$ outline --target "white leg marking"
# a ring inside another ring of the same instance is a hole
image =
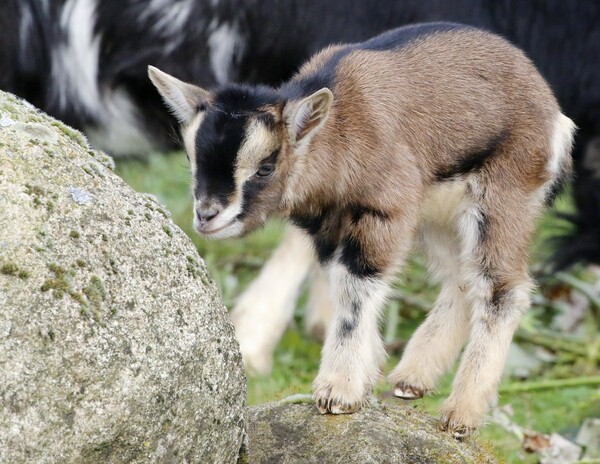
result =
[[[532,284],[524,283],[509,290],[500,308],[492,308],[489,301],[479,299],[474,302],[471,332],[469,342],[463,354],[460,366],[453,383],[452,391],[441,407],[442,421],[445,428],[457,438],[467,435],[480,424],[485,413],[497,400],[497,391],[509,346],[520,319],[529,307],[529,294]]]
[[[260,374],[270,373],[273,350],[291,319],[300,288],[310,268],[315,262],[314,253],[306,237],[297,229],[290,227],[285,238],[247,290],[240,297],[231,314],[245,364],[250,370]]]
[[[420,398],[426,393],[434,389],[440,376],[451,369],[468,336],[470,326],[469,321],[469,310],[463,294],[456,283],[450,282],[443,285],[438,300],[425,321],[412,336],[405,349],[401,360],[389,377],[390,382],[394,388],[393,392],[395,396],[407,399]]]
[[[419,243],[426,256],[429,270],[435,281],[442,282],[440,294],[432,310],[425,321],[413,335],[405,349],[401,360],[389,377],[395,396],[407,399],[417,398],[434,389],[438,378],[452,367],[468,336],[469,329],[470,307],[465,300],[464,292],[460,288],[461,283],[457,277],[457,270],[460,266],[460,242],[457,231],[457,223],[467,184],[463,181],[453,181],[434,187],[429,193],[425,201],[419,231]]]
[[[320,412],[338,414],[354,412],[362,406],[378,377],[381,364],[386,354],[379,334],[378,321],[389,287],[383,280],[373,278],[369,279],[356,277],[348,272],[345,267],[337,263],[331,263],[327,268],[332,294],[332,302],[335,310],[322,351],[319,373],[313,384],[313,397]]]

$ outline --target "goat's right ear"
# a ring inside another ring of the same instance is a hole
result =
[[[182,81],[152,66],[148,66],[148,76],[157,89],[166,104],[178,121],[182,124],[186,124],[207,104],[209,97],[209,93],[201,88],[191,84]]]
[[[323,125],[327,118],[333,102],[333,93],[327,88],[323,88],[300,101],[291,101],[286,104],[283,113],[283,117],[291,143],[295,147],[308,142],[312,137]]]

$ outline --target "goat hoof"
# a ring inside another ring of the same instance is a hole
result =
[[[425,390],[405,384],[404,382],[398,382],[394,388],[393,393],[394,396],[405,400],[413,400],[422,398],[425,394]]]
[[[454,438],[460,441],[464,440],[470,436],[475,431],[475,427],[468,426],[464,424],[455,421],[451,419],[451,416],[443,416],[441,420],[441,429],[446,432],[447,432]]]
[[[314,392],[313,397],[318,410],[322,414],[350,414],[360,410],[364,402],[362,398],[355,402],[342,400],[342,396],[334,394],[333,390],[330,386],[329,388],[321,388]]]
[[[316,405],[318,409],[321,414],[352,414],[360,409],[360,405],[352,405],[345,403],[337,402],[332,399],[324,398],[316,400]]]

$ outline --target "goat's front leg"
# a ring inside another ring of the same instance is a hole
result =
[[[385,213],[365,208],[365,212],[353,216],[353,228],[344,234],[331,258],[324,265],[330,286],[333,316],[327,330],[326,339],[323,347],[319,372],[313,384],[313,395],[320,413],[350,413],[359,409],[368,397],[378,377],[385,355],[384,347],[379,334],[378,322],[394,272],[400,265],[411,244],[414,225],[410,219],[415,215],[403,215],[401,220],[394,220]]]
[[[351,413],[361,408],[378,377],[381,364],[385,356],[385,351],[378,331],[378,318],[389,286],[379,277],[364,277],[353,274],[342,264],[334,263],[326,267],[330,281],[334,311],[333,318],[329,326],[323,348],[319,373],[313,384],[313,397],[320,412],[338,414]]]

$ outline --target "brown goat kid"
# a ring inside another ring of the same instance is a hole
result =
[[[313,384],[315,402],[322,413],[351,413],[363,406],[377,378],[385,355],[377,326],[391,281],[415,242],[427,256],[432,276],[441,283],[441,294],[427,319],[409,341],[402,359],[389,378],[397,397],[415,399],[434,389],[438,378],[453,365],[462,347],[466,344],[450,396],[442,406],[442,427],[460,438],[479,425],[488,407],[495,401],[506,352],[519,319],[529,306],[528,248],[535,222],[551,189],[571,170],[570,154],[574,125],[561,111],[546,82],[523,53],[496,35],[456,24],[432,23],[396,29],[363,43],[330,47],[313,57],[292,80],[278,88],[229,85],[212,93],[182,82],[152,67],[149,71],[151,79],[182,124],[184,143],[192,165],[195,229],[208,237],[240,236],[264,224],[270,215],[287,217],[310,236],[331,289],[334,314],[326,336],[319,373]]]

